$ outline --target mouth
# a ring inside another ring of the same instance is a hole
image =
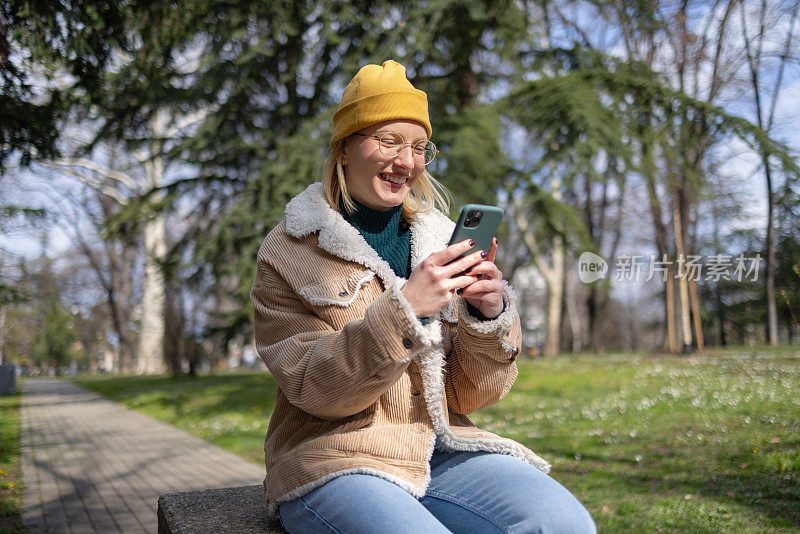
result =
[[[389,183],[395,186],[401,186],[407,183],[410,177],[406,175],[393,174],[389,173],[378,173],[381,180]]]

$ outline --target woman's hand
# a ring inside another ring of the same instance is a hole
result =
[[[465,273],[469,277],[477,277],[477,281],[465,287],[459,294],[482,313],[486,318],[493,319],[500,315],[503,310],[502,283],[503,277],[502,273],[497,267],[494,262],[498,246],[496,237],[494,239],[485,260],[475,265]]]
[[[478,275],[487,269],[480,269],[474,274],[464,274],[466,270],[474,269],[484,261],[483,251],[477,251],[457,260],[458,256],[471,248],[475,243],[467,240],[449,246],[443,250],[431,254],[414,269],[402,290],[405,297],[418,317],[431,317],[446,306],[452,298],[454,291],[478,283]],[[483,291],[479,285],[478,290]]]

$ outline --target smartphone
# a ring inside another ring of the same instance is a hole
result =
[[[463,206],[448,245],[454,244],[469,238],[475,240],[475,246],[458,257],[462,257],[478,250],[483,250],[488,252],[504,213],[503,209],[495,206],[476,204],[468,204]]]

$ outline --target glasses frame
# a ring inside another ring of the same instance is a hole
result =
[[[414,154],[414,143],[406,143],[405,140],[401,134],[394,132],[388,131],[377,134],[367,134],[356,132],[352,135],[356,135],[375,139],[379,142],[378,146],[381,154],[388,158],[397,158],[407,145],[412,148],[412,158],[419,163]],[[393,135],[399,137],[402,142],[398,148],[396,154],[393,155],[384,153],[384,148],[381,143],[382,138],[388,135]],[[426,145],[430,144],[433,148],[432,152],[434,154],[429,161],[421,163],[424,166],[428,166],[435,158],[439,151],[435,144],[431,140],[427,140]]]

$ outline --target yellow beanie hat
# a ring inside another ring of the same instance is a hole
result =
[[[341,139],[364,128],[384,121],[404,119],[416,121],[423,125],[430,139],[432,132],[428,111],[427,94],[413,87],[406,77],[405,67],[389,59],[380,66],[372,64],[362,67],[345,89],[337,110],[333,117],[334,131],[331,142]]]

